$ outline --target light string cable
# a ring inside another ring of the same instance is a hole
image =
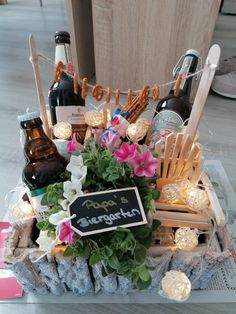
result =
[[[53,66],[56,66],[55,62],[50,58],[45,56],[43,53],[40,52],[36,55],[38,55],[38,58],[40,58],[45,61],[49,64]],[[184,79],[188,79],[189,78],[198,76],[203,72],[203,68],[200,69],[194,73],[192,73],[184,77]],[[158,86],[162,88],[163,87],[173,85],[178,80],[174,80],[166,83],[158,84]],[[143,90],[141,89],[137,90],[132,91],[132,94],[136,95],[140,93]],[[61,70],[66,73],[69,77],[74,78],[74,76],[64,69]],[[120,91],[120,94],[124,95],[128,95],[128,91]],[[91,88],[94,88],[95,85],[94,85],[87,83],[87,86]],[[149,87],[149,91],[153,91],[154,90],[154,86],[150,88]],[[105,93],[108,91],[105,89],[100,89]],[[29,59],[31,60],[29,61],[34,62],[38,60],[32,60],[32,58]],[[115,94],[115,91],[113,90],[110,91],[112,92],[110,93]],[[81,79],[77,80],[81,83],[82,83],[82,80]]]

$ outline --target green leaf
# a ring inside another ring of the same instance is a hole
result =
[[[152,191],[152,197],[154,200],[158,200],[160,196],[160,192],[158,190],[154,189]]]
[[[145,226],[140,226],[136,228],[135,231],[135,237],[140,238],[148,238],[146,237],[150,236],[151,229]]]
[[[138,273],[141,280],[144,281],[148,281],[150,277],[150,274],[145,266],[141,266],[139,269]]]
[[[110,267],[112,267],[113,269],[117,269],[121,266],[120,265],[119,261],[116,255],[114,254],[109,258],[108,262]]]
[[[67,246],[65,252],[64,250],[63,256],[67,257],[72,256],[73,252],[73,250],[71,246]]]
[[[40,222],[39,222],[36,224],[37,228],[44,231],[47,230],[48,226],[48,225],[47,221],[42,221]]]
[[[86,244],[83,248],[82,245],[78,251],[78,253],[81,258],[88,259],[90,255],[91,251],[89,246],[87,245]]]
[[[161,224],[162,223],[158,220],[153,220],[152,227],[152,231],[158,230],[157,229]]]
[[[124,262],[121,266],[121,263],[120,266],[117,270],[117,273],[120,275],[124,275],[127,271],[131,272],[131,270],[127,262],[126,265]]]
[[[149,236],[145,238],[141,239],[140,237],[139,239],[139,243],[143,245],[146,249],[150,248],[150,247],[152,243],[152,232],[150,232]]]
[[[105,245],[104,250],[105,257],[111,257],[113,253],[113,250],[107,246],[106,247]]]
[[[93,266],[102,260],[102,256],[99,254],[95,253],[91,255],[89,261],[89,265],[92,266]]]
[[[45,206],[48,205],[47,198],[47,194],[46,192],[43,196],[43,197],[41,201],[41,205]]]
[[[97,170],[98,170],[100,174],[104,173],[107,167],[107,163],[106,161],[102,159],[98,159],[97,164]]]
[[[138,243],[137,244],[134,251],[134,257],[136,262],[141,264],[142,263],[143,263],[146,257],[146,247]]]
[[[150,286],[152,281],[151,277],[151,275],[147,281],[143,281],[139,278],[136,283],[136,287],[140,290],[142,290],[146,289]]]
[[[107,177],[107,181],[110,182],[112,182],[118,179],[119,178],[119,174],[111,174]]]

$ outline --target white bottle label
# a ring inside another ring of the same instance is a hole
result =
[[[85,124],[84,112],[84,108],[79,106],[56,106],[56,112],[57,122],[67,122],[73,125],[76,125]]]
[[[63,62],[64,65],[72,63],[71,51],[70,50],[70,45],[66,43],[62,44],[56,44],[55,53],[55,61],[56,65],[59,61]]]
[[[183,120],[180,115],[175,112],[171,110],[164,110],[160,112],[159,112],[155,118],[153,120],[151,128],[151,135],[149,139],[149,144],[150,148],[154,148],[156,142],[160,140],[161,138],[165,138],[168,134],[180,132],[183,125]]]
[[[48,206],[44,205],[41,204],[42,199],[45,194],[47,190],[47,187],[42,187],[44,188],[41,188],[31,191],[27,188],[27,192],[31,205],[33,208],[35,212],[39,217],[38,220],[40,221],[41,219],[39,218],[43,218],[43,213],[48,210]]]

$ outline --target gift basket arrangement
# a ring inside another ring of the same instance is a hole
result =
[[[192,289],[204,289],[221,264],[229,257],[232,241],[225,219],[213,187],[206,174],[202,172],[202,150],[196,135],[202,112],[220,55],[220,48],[216,45],[212,46],[203,68],[197,70],[199,52],[189,49],[174,68],[174,82],[144,86],[140,91],[114,91],[99,84],[92,86],[86,78],[80,79],[73,69],[70,59],[69,48],[70,40],[68,32],[57,32],[55,36],[56,42],[56,54],[55,63],[36,50],[33,35],[30,36],[31,56],[40,106],[40,113],[27,113],[18,117],[25,139],[24,151],[26,162],[22,176],[23,186],[16,202],[10,206],[8,215],[14,229],[7,241],[5,261],[13,271],[26,292],[62,294],[68,291],[81,295],[91,292],[127,294],[137,290],[153,290],[170,299],[182,302],[188,298]],[[40,78],[39,57],[55,65],[55,78],[49,93],[50,114],[46,109]],[[189,99],[192,80],[195,76],[201,77],[194,103],[190,106]],[[89,92],[99,105],[93,111],[85,107],[85,101]],[[145,113],[151,99],[157,104],[154,117],[147,119]],[[160,99],[160,90],[163,85],[173,85],[167,97]],[[121,95],[125,95],[125,104],[121,103]]]

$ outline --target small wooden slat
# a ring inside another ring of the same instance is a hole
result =
[[[187,177],[187,176],[189,172],[191,167],[192,167],[194,160],[199,153],[200,151],[200,149],[198,145],[194,145],[194,146],[191,151],[189,157],[186,161],[184,166],[180,174],[183,177]]]
[[[190,181],[194,184],[198,184],[198,182],[200,178],[202,166],[202,161],[201,154],[199,154],[197,158],[197,163],[194,168],[192,174],[191,178],[190,176]]]
[[[173,176],[175,169],[178,156],[181,148],[181,144],[183,139],[184,134],[182,133],[178,133],[176,139],[176,140],[173,151],[172,158],[170,165],[168,176],[170,179]]]
[[[207,192],[210,203],[211,208],[213,212],[218,226],[222,226],[225,225],[226,221],[226,218],[224,213],[223,212],[217,196],[213,186],[207,175],[204,172],[201,177],[202,184],[210,188],[206,188],[206,192]]]
[[[165,144],[164,157],[163,155],[164,161],[162,173],[162,178],[166,178],[167,177],[167,173],[169,165],[170,158],[172,146],[174,134],[172,133],[170,133],[165,139]]]
[[[170,204],[162,202],[155,202],[155,207],[158,211],[159,209],[162,210],[179,211],[192,212],[186,204]]]
[[[162,226],[171,227],[180,227],[187,226],[191,228],[196,228],[200,230],[207,230],[210,228],[210,224],[209,219],[206,215],[201,214],[181,213],[174,212],[168,211],[160,211],[156,210],[154,214],[154,218],[160,220]]]
[[[186,159],[191,149],[193,142],[190,137],[191,136],[187,136],[185,140],[182,148],[180,154],[176,167],[174,174],[174,176],[179,176],[182,170]]]
[[[157,158],[159,162],[156,169],[156,173],[160,176],[161,174],[161,170],[162,154],[162,142],[160,139],[157,143],[156,141],[155,147],[155,151],[157,154]]]

